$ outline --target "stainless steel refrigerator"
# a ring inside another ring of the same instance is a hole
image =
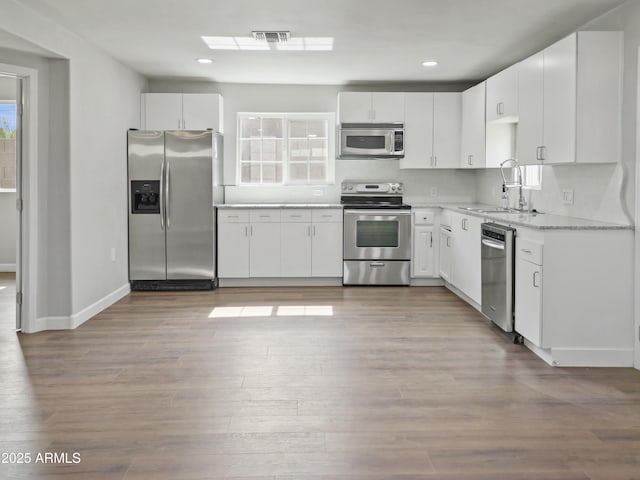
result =
[[[222,135],[211,131],[151,131],[129,130],[128,135],[129,226],[129,277],[132,289],[139,290],[211,289],[217,285],[216,271],[215,218],[215,205],[223,202],[222,171]]]

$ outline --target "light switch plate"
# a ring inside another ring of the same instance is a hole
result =
[[[572,189],[564,189],[561,196],[563,205],[564,204],[571,205],[574,203],[574,190]]]

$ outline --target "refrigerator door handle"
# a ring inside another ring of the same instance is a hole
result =
[[[169,230],[170,228],[170,169],[170,163],[168,159],[166,161],[165,188],[165,201],[166,229]]]
[[[164,223],[164,200],[163,189],[165,177],[165,163],[164,158],[161,165],[160,178],[160,197],[159,201],[160,211],[160,220],[161,230],[165,230]]]

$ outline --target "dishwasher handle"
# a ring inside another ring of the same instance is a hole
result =
[[[504,243],[498,242],[493,241],[485,238],[482,238],[482,244],[495,249],[503,250],[506,248],[505,247]]]

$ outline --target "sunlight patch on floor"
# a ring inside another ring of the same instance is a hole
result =
[[[273,315],[278,316],[333,316],[333,306],[310,306],[303,305],[299,306],[243,306],[221,307],[215,307],[210,313],[208,318],[224,318],[247,317],[269,317]]]

